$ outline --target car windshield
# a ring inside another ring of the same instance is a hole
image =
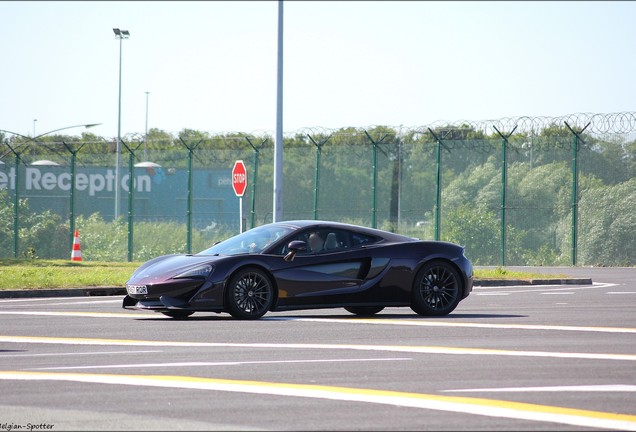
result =
[[[293,231],[291,227],[279,226],[265,225],[254,228],[220,242],[209,248],[198,253],[197,255],[234,255],[250,253],[261,253],[265,248],[279,239]]]

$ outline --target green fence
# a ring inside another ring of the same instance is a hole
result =
[[[608,114],[580,114],[550,118],[515,117],[493,121],[442,123],[413,128],[379,126],[366,128],[306,129],[285,134],[283,165],[283,219],[316,219],[342,221],[381,228],[424,239],[446,240],[465,245],[467,255],[477,265],[583,265],[636,266],[636,113]],[[147,137],[131,134],[122,139],[120,168],[116,169],[116,141],[85,133],[81,137],[53,136],[34,139],[4,133],[0,162],[0,257],[70,258],[74,228],[79,230],[84,260],[141,261],[163,253],[196,252],[223,238],[238,233],[240,220],[246,229],[272,221],[274,140],[271,134],[213,134],[189,130],[174,134],[151,128]],[[248,187],[243,198],[243,214],[239,216],[239,200],[232,191],[230,173],[235,160],[243,160],[248,170]]]

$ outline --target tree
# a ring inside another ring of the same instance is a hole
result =
[[[442,231],[442,239],[459,244],[465,247],[466,255],[475,265],[492,265],[498,262],[499,252],[499,230],[498,217],[491,211],[477,209],[470,205],[463,205],[444,212],[444,219]]]
[[[636,177],[617,185],[601,186],[586,191],[582,196],[579,204],[581,217],[579,225],[579,259],[581,263],[589,265],[620,266],[627,266],[636,264],[636,211]]]

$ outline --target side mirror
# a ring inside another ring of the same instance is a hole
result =
[[[288,262],[292,262],[294,259],[296,254],[300,251],[307,251],[307,246],[306,242],[299,240],[294,240],[289,243],[287,247],[288,248],[288,252],[283,259]]]

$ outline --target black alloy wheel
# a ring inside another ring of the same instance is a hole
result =
[[[444,261],[435,260],[425,264],[417,274],[414,283],[412,295],[412,302],[411,306],[412,310],[421,315],[428,316],[440,316],[447,315],[455,309],[461,299],[461,294],[463,290],[463,284],[460,276],[457,270],[450,264]]]
[[[234,318],[247,320],[260,318],[271,308],[274,298],[274,290],[272,282],[266,274],[261,270],[254,268],[247,268],[239,271],[233,276],[228,285],[226,293],[226,306],[227,310]]]

